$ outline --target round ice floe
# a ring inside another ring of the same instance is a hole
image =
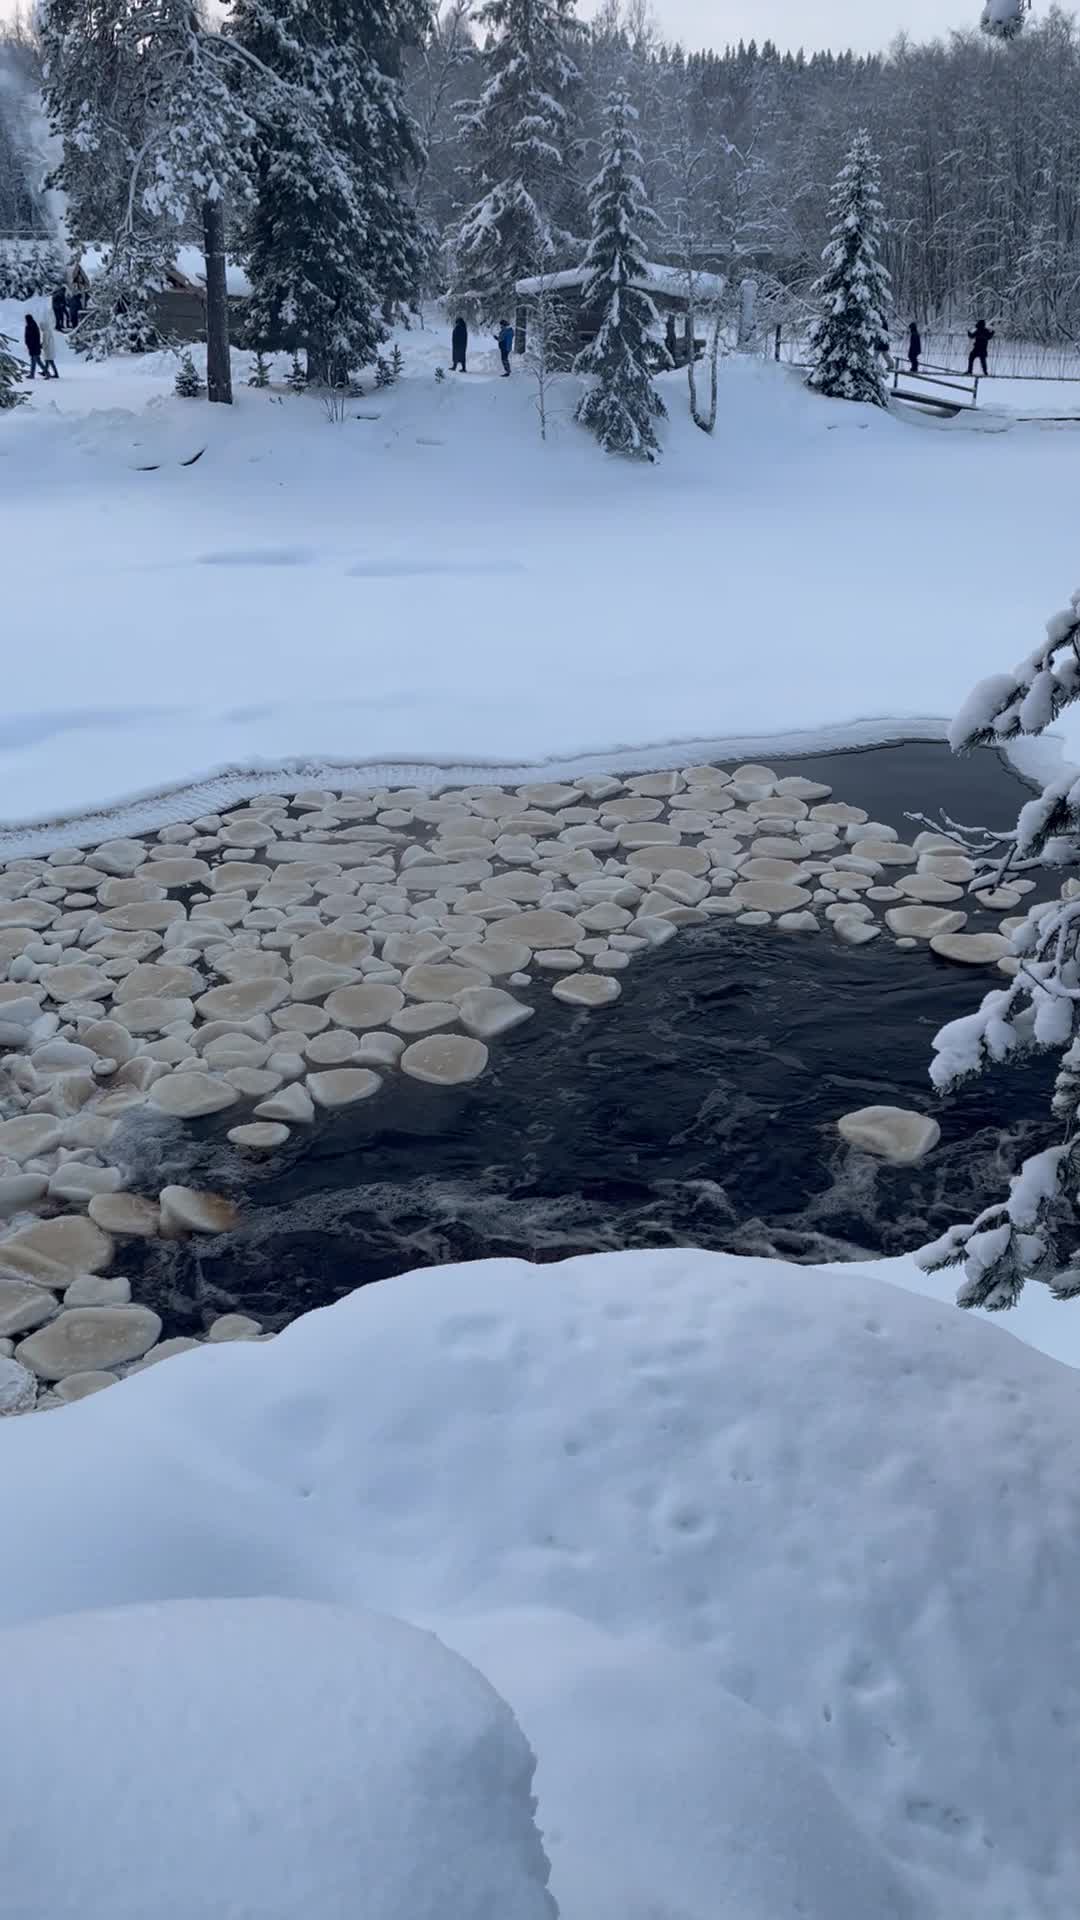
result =
[[[980,933],[970,934],[958,932],[938,935],[931,939],[930,945],[933,951],[942,957],[955,962],[972,965],[985,965],[996,961],[1009,952],[1009,940],[998,934],[990,933]]]
[[[228,1135],[234,1147],[245,1147],[249,1153],[272,1153],[276,1147],[283,1147],[289,1136],[289,1128],[271,1120],[252,1120],[247,1126],[230,1127]]]
[[[334,1110],[357,1103],[377,1093],[382,1083],[378,1075],[369,1069],[361,1067],[342,1067],[307,1074],[305,1084],[316,1107],[326,1110]]]
[[[112,1368],[142,1356],[155,1343],[162,1329],[159,1316],[146,1307],[135,1305],[112,1305],[100,1307],[75,1308],[62,1312],[51,1323],[28,1336],[15,1351],[17,1359],[44,1380],[59,1380],[72,1373]]]
[[[206,1116],[232,1106],[238,1098],[237,1090],[225,1081],[196,1070],[186,1071],[177,1070],[168,1074],[151,1088],[149,1097],[153,1105],[161,1112],[176,1118],[189,1119]]]
[[[877,1105],[854,1111],[842,1117],[837,1123],[840,1134],[851,1145],[897,1164],[911,1164],[923,1158],[940,1140],[940,1126],[931,1116],[888,1105]]]
[[[47,1287],[64,1288],[80,1273],[99,1273],[111,1265],[114,1249],[112,1239],[84,1215],[60,1216],[25,1226],[0,1243],[0,1266],[19,1272]]]
[[[167,1237],[190,1233],[215,1235],[232,1231],[239,1223],[238,1210],[232,1202],[218,1194],[197,1191],[182,1185],[169,1185],[162,1189],[159,1198],[162,1234]]]
[[[473,1081],[483,1072],[488,1060],[488,1048],[478,1039],[462,1035],[440,1033],[423,1038],[405,1049],[400,1058],[401,1070],[415,1078],[432,1084],[452,1086]]]

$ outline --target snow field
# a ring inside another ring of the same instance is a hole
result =
[[[174,399],[170,357],[86,366],[61,347],[61,376],[2,426],[0,476],[5,528],[5,718],[0,743],[0,820],[45,821],[222,775],[236,792],[287,765],[309,784],[334,763],[355,767],[609,764],[612,753],[677,763],[680,742],[742,753],[940,731],[975,679],[1031,650],[1047,614],[1075,585],[1070,433],[987,421],[958,430],[813,397],[787,369],[735,357],[722,368],[719,427],[711,440],[690,425],[681,376],[664,376],[666,457],[656,471],[605,459],[571,418],[577,383],[564,380],[548,445],[540,443],[532,384],[518,364],[511,382],[496,378],[494,346],[474,342],[468,376],[434,380],[449,355],[444,331],[401,335],[407,375],[396,389],[366,395],[342,426],[329,425],[318,398],[252,392],[239,382],[232,411]],[[0,324],[21,329],[20,311],[5,309]]]
[[[561,1912],[573,1920],[795,1918],[795,1888],[812,1920],[903,1913],[921,1920],[1065,1920],[1080,1870],[1072,1802],[1080,1748],[1076,1376],[1004,1333],[865,1276],[688,1252],[604,1255],[537,1269],[505,1260],[411,1274],[304,1317],[269,1344],[200,1349],[71,1408],[1,1427],[0,1525],[20,1550],[0,1593],[0,1618],[14,1625],[81,1608],[264,1595],[386,1611],[428,1628],[475,1663],[510,1704],[538,1753],[538,1816]]]

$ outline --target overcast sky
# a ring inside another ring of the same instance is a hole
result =
[[[690,46],[723,46],[728,40],[771,38],[783,47],[834,48],[853,46],[861,50],[884,49],[902,27],[916,39],[924,39],[977,23],[981,0],[652,0],[661,32]],[[15,13],[17,0],[0,0],[0,15]],[[584,0],[583,13],[595,11],[593,0]]]
[[[926,39],[977,24],[982,0],[653,0],[653,9],[663,34],[692,46],[722,47],[727,41],[772,39],[782,47],[798,48],[853,47],[863,51],[884,49],[902,27],[915,39]],[[592,0],[587,0],[582,12],[594,12]]]

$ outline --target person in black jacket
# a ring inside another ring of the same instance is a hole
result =
[[[908,349],[909,370],[912,375],[918,375],[922,349],[922,341],[916,322],[912,321],[909,328]]]
[[[967,371],[969,375],[973,374],[976,362],[980,364],[983,376],[988,376],[987,357],[988,344],[995,334],[987,326],[984,320],[979,318],[973,332],[969,331],[969,339],[973,342],[969,355]]]
[[[466,372],[466,360],[468,337],[467,323],[463,316],[458,316],[452,330],[452,370]]]
[[[67,292],[65,286],[61,285],[54,290],[51,299],[55,326],[57,331],[64,331],[66,327],[67,309]]]
[[[24,340],[30,363],[29,379],[34,379],[36,372],[40,370],[44,373],[41,363],[41,350],[42,344],[40,328],[32,314],[25,315]]]

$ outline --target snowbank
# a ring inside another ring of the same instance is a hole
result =
[[[448,356],[446,334],[416,331],[401,337],[407,375],[394,389],[367,393],[340,427],[328,423],[318,397],[249,391],[240,354],[233,410],[173,398],[174,362],[166,355],[87,366],[59,344],[61,380],[43,385],[0,429],[0,497],[4,502],[4,717],[0,735],[0,822],[52,821],[128,799],[137,803],[104,829],[139,830],[155,819],[155,795],[223,774],[216,787],[234,801],[258,783],[334,785],[328,767],[387,781],[398,768],[479,769],[595,766],[618,754],[661,765],[716,751],[744,758],[940,733],[974,681],[1025,653],[1076,583],[1071,434],[1035,426],[956,432],[809,395],[789,369],[735,357],[723,366],[718,434],[709,439],[689,424],[683,379],[665,375],[667,455],[656,472],[606,458],[571,418],[577,383],[557,381],[548,444],[539,441],[533,383],[521,367],[502,381],[492,343],[474,339],[468,376],[434,380]],[[21,310],[0,317],[21,338]],[[59,556],[66,584],[49,592]]]
[[[11,1920],[367,1920],[544,1920],[553,1920],[546,1858],[532,1818],[532,1753],[508,1709],[481,1677],[431,1637],[399,1622],[336,1608],[266,1599],[191,1601],[52,1619],[3,1633],[5,1785],[0,1805],[4,1913]]]
[[[0,1586],[0,1618],[14,1623],[72,1609],[215,1595],[272,1594],[375,1608],[429,1627],[481,1667],[516,1711],[538,1754],[539,1823],[553,1862],[552,1891],[570,1920],[717,1920],[713,1842],[650,1816],[664,1778],[696,1808],[691,1782],[709,1726],[656,1710],[676,1654],[727,1744],[742,1738],[722,1692],[753,1708],[825,1779],[870,1851],[830,1812],[830,1835],[874,1890],[863,1911],[887,1914],[885,1853],[923,1920],[1065,1920],[1080,1880],[1074,1784],[1080,1764],[1079,1429],[1076,1375],[996,1329],[867,1277],[686,1251],[598,1256],[537,1268],[506,1260],[413,1273],[301,1318],[271,1343],[199,1349],[68,1409],[0,1425],[0,1533],[18,1544]],[[763,1733],[749,1777],[776,1774],[787,1800],[761,1800],[750,1843],[768,1860],[781,1805],[825,1791],[766,1747]],[[593,1827],[641,1826],[639,1847],[598,1887]],[[607,1765],[602,1796],[590,1799],[569,1749],[587,1703],[592,1773]],[[615,1675],[639,1674],[642,1725],[631,1741]],[[681,1891],[669,1906],[631,1899],[634,1874]]]

